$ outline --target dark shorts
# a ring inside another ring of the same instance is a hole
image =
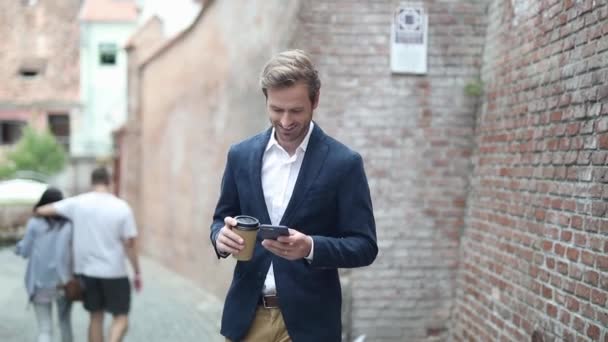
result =
[[[105,311],[115,315],[128,314],[130,309],[131,286],[128,277],[118,278],[98,278],[85,276],[81,276],[85,287],[83,303],[86,310],[90,312]]]

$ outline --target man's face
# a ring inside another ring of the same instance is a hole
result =
[[[303,82],[298,82],[292,86],[267,90],[267,110],[271,123],[275,129],[276,133],[276,138],[280,145],[286,144],[290,146],[297,146],[305,137],[312,118],[313,110],[316,109],[318,102],[318,93],[314,103],[311,103],[308,90],[308,86]]]

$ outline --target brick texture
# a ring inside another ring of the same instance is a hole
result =
[[[488,10],[488,27],[482,72],[485,89],[480,114],[476,126],[476,146],[471,191],[467,203],[466,227],[463,237],[457,300],[454,310],[452,336],[455,341],[483,340],[504,341],[527,341],[534,332],[544,337],[544,341],[608,341],[608,311],[605,304],[608,291],[608,224],[606,220],[608,132],[608,4],[604,1],[581,0],[577,1],[543,0],[495,1],[490,2]]]
[[[365,333],[371,341],[445,340],[448,336],[450,310],[454,301],[460,237],[464,225],[465,205],[474,141],[476,99],[465,95],[465,85],[479,77],[485,30],[484,3],[445,0],[429,3],[427,8],[430,13],[429,72],[426,76],[392,75],[389,66],[389,40],[391,19],[399,1],[320,1],[260,2],[237,8],[231,2],[215,1],[187,32],[168,43],[145,63],[134,69],[136,85],[130,96],[131,119],[121,137],[125,142],[121,148],[122,192],[138,212],[146,252],[192,278],[221,297],[226,291],[231,269],[230,260],[218,265],[207,241],[208,227],[229,145],[264,128],[267,124],[257,80],[258,73],[265,61],[276,52],[289,48],[301,48],[309,51],[319,68],[322,81],[321,104],[314,117],[322,128],[363,155],[371,188],[377,221],[380,255],[372,267],[345,273],[352,285],[352,310],[344,328],[354,336]],[[244,31],[228,24],[237,10],[244,15],[238,18]]]
[[[127,125],[118,135],[118,140],[124,140],[120,148],[121,194],[131,202],[138,217],[144,252],[193,280],[222,299],[228,289],[234,263],[233,259],[218,261],[209,241],[209,227],[218,196],[218,192],[229,146],[266,128],[268,123],[264,108],[263,96],[257,85],[257,79],[264,62],[273,54],[286,48],[292,33],[290,29],[275,30],[296,21],[297,1],[270,0],[262,2],[211,1],[203,14],[184,32],[159,46],[154,32],[159,28],[153,22],[133,37],[129,56],[139,66],[129,65],[130,79],[129,114]],[[239,13],[239,25],[232,25],[235,13]],[[156,49],[150,49],[149,44],[155,45]]]
[[[484,6],[481,2],[463,1],[440,1],[424,2],[429,15],[428,75],[420,76],[390,74],[390,20],[400,1],[304,1],[300,13],[300,29],[293,45],[310,51],[320,70],[322,85],[320,106],[315,117],[323,129],[362,154],[371,188],[377,226],[380,251],[378,258],[371,267],[352,271],[350,275],[353,288],[351,323],[352,337],[365,333],[370,341],[415,341],[447,339],[450,310],[455,294],[454,287],[457,271],[460,232],[464,226],[465,205],[475,122],[475,100],[465,95],[464,87],[479,76],[485,29]]]
[[[0,121],[17,121],[27,123],[38,129],[48,128],[48,114],[67,114],[72,119],[78,116],[80,111],[79,90],[79,33],[78,16],[81,0],[42,0],[29,7],[28,1],[1,1],[0,9]],[[50,180],[69,194],[77,193],[84,188],[78,173],[84,159],[70,159],[68,167],[61,174]],[[39,75],[32,77],[25,77],[19,72],[25,67],[29,68],[33,66],[38,67]],[[0,145],[0,163],[5,162],[6,154],[14,145]],[[88,174],[84,186],[89,187]]]
[[[118,151],[116,152],[115,167],[116,193],[130,203],[136,216],[137,222],[142,222],[143,218],[139,209],[141,192],[140,178],[141,174],[141,152],[142,148],[141,133],[141,122],[142,118],[141,103],[141,65],[166,42],[162,30],[162,23],[158,17],[152,17],[137,30],[130,38],[126,45],[128,56],[128,65],[127,69],[128,77],[128,115],[126,123],[115,133],[114,137]]]
[[[439,0],[423,2],[429,13],[429,74],[420,76],[390,74],[389,35],[392,14],[400,2],[395,0],[361,1],[348,0],[274,1],[234,3],[214,0],[192,27],[130,71],[138,73],[130,109],[132,116],[124,133],[128,152],[120,167],[130,173],[121,188],[136,207],[142,228],[145,251],[222,297],[230,277],[231,261],[218,265],[206,238],[228,145],[260,130],[267,125],[257,81],[258,70],[271,55],[288,47],[308,49],[319,68],[322,80],[321,103],[314,117],[323,129],[364,155],[377,221],[380,254],[372,267],[343,272],[352,285],[352,310],[345,329],[355,336],[365,333],[370,341],[527,341],[534,332],[546,341],[607,341],[608,251],[608,225],[605,221],[608,171],[604,166],[608,152],[608,6],[605,1],[569,0]],[[480,98],[466,95],[465,88],[481,76],[484,92]],[[238,25],[231,25],[235,12],[241,13]]]
[[[27,108],[54,109],[67,110],[77,104],[79,100],[79,46],[78,21],[77,17],[81,0],[48,1],[44,0],[33,6],[26,5],[27,1],[3,1],[0,10],[0,35],[2,42],[0,49],[0,78],[3,82],[0,86],[0,109]],[[32,78],[24,78],[19,73],[20,68],[26,60],[41,59],[43,67],[39,76]]]

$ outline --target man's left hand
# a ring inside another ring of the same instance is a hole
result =
[[[266,239],[262,241],[262,245],[268,250],[278,256],[290,260],[296,260],[304,258],[310,254],[313,242],[311,237],[296,230],[289,228],[290,236],[280,236],[276,241]]]

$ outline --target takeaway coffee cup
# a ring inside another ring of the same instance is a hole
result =
[[[238,224],[231,230],[240,236],[244,241],[245,246],[243,250],[237,255],[232,254],[234,258],[241,261],[247,261],[252,258],[255,247],[257,235],[259,228],[259,220],[253,217],[244,215],[241,215],[234,217]]]

